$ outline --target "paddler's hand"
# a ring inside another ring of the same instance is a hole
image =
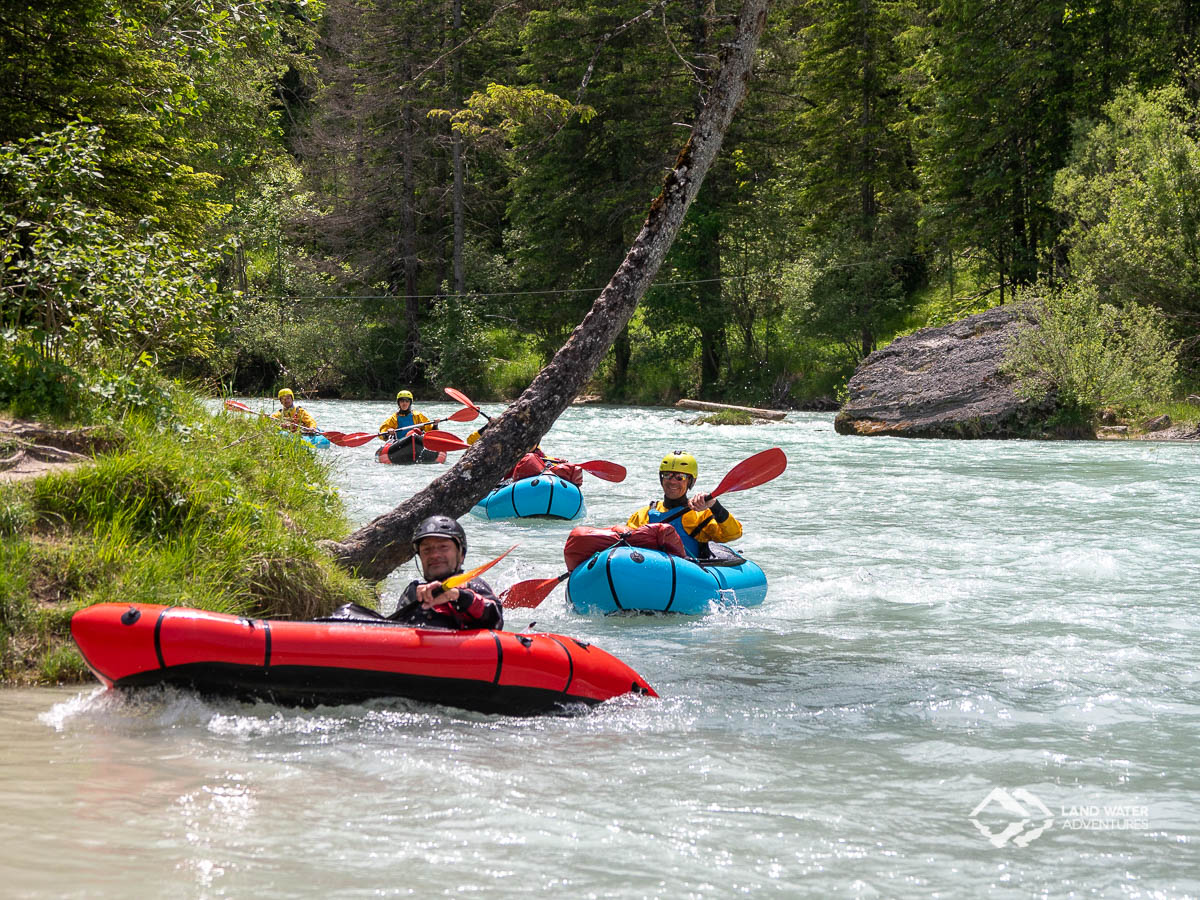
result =
[[[442,582],[436,581],[418,585],[416,592],[416,598],[424,609],[429,610],[448,603],[454,603],[459,597],[460,593],[457,588],[451,588],[436,594],[437,589],[441,588]]]
[[[711,508],[716,500],[709,494],[698,494],[689,498],[689,508],[696,512],[707,510]]]

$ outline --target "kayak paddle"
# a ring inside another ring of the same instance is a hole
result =
[[[376,435],[371,433],[363,432],[346,433],[335,431],[321,431],[317,433],[325,435],[331,442],[340,446],[351,447],[356,447],[367,443],[375,439]]]
[[[352,447],[359,446],[374,439],[375,435],[364,432],[345,433],[338,431],[325,431],[305,426],[298,426],[301,433],[323,435],[333,443],[341,446]],[[223,404],[227,409],[257,415],[263,418],[279,421],[272,416],[253,409],[245,404],[232,399],[226,399]]]
[[[734,466],[711,493],[706,496],[714,499],[722,494],[744,490],[761,485],[773,479],[783,472],[787,463],[786,456],[780,448],[772,448],[754,455]],[[511,586],[505,594],[503,602],[506,607],[529,608],[538,606],[554,589],[557,585],[569,577],[568,571],[557,577],[523,581]],[[680,516],[689,508],[684,506],[674,516]]]
[[[465,394],[452,387],[445,387],[444,392],[453,399],[462,404],[475,410],[482,415],[490,422],[492,418],[478,408]]]
[[[618,483],[624,480],[627,473],[625,468],[615,463],[599,460],[575,464],[580,468],[604,480]],[[491,423],[491,417],[476,407],[469,397],[451,386],[443,389],[447,395],[466,406],[475,409]],[[463,449],[465,448],[447,446],[439,449]]]
[[[443,581],[439,593],[459,586],[468,582],[489,569],[495,565],[519,545],[515,544],[492,560],[464,573],[451,576]]]
[[[560,583],[568,578],[569,572],[556,577],[544,579],[522,581],[513,585],[501,595],[502,605],[506,608],[532,608],[538,606]]]
[[[451,451],[467,449],[470,445],[452,433],[434,430],[421,435],[424,446],[432,451]]]
[[[595,460],[586,462],[573,464],[601,479],[612,482],[622,482],[627,475],[626,468],[616,463],[600,460]],[[460,438],[447,432],[431,431],[422,435],[425,447],[437,451],[454,451],[468,449],[469,445]]]
[[[627,471],[625,467],[613,462],[598,460],[572,464],[603,480],[616,483],[622,482],[626,478]]]
[[[734,466],[726,475],[714,490],[706,496],[714,499],[725,493],[740,491],[759,486],[775,478],[785,470],[787,463],[786,454],[779,448],[773,448],[757,453]]]

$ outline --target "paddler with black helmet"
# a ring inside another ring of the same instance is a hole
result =
[[[401,390],[396,394],[397,412],[391,415],[379,428],[379,437],[385,441],[391,437],[404,437],[408,434],[433,430],[437,428],[436,423],[432,423],[428,417],[423,414],[412,409],[413,395],[409,390]],[[413,426],[423,426],[418,429]]]
[[[462,572],[467,548],[466,535],[461,525],[449,516],[435,515],[427,518],[418,525],[412,540],[421,564],[424,581],[413,581],[405,589],[399,601],[397,609],[389,618],[415,626],[445,628],[459,630],[483,628],[499,630],[503,628],[502,607],[492,588],[480,578],[473,578],[464,585],[438,592],[443,580]]]
[[[651,503],[634,513],[626,524],[633,529],[650,523],[670,522],[678,533],[689,556],[702,559],[712,555],[707,543],[711,541],[725,543],[739,538],[743,533],[741,523],[721,505],[720,500],[703,493],[688,497],[698,475],[698,465],[694,455],[678,450],[664,456],[659,467],[659,476],[664,498]]]
[[[283,388],[278,393],[278,399],[283,408],[272,414],[272,418],[280,419],[281,426],[293,431],[300,427],[312,429],[316,429],[316,423],[313,417],[305,410],[295,404],[293,391],[288,388]]]

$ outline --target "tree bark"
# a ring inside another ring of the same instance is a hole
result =
[[[723,138],[746,92],[757,45],[765,25],[769,0],[743,0],[734,39],[723,48],[721,70],[687,140],[625,259],[569,339],[523,393],[487,430],[456,465],[392,511],[381,515],[340,542],[328,542],[325,547],[344,566],[366,578],[381,579],[412,557],[411,535],[419,521],[434,513],[461,517],[500,480],[525,452],[533,448],[594,374],[619,332],[623,329],[655,277],[708,170],[719,153]]]
[[[461,296],[465,291],[465,275],[464,254],[465,232],[464,168],[462,139],[457,132],[452,132],[453,204],[453,240],[452,263],[453,278],[452,289],[453,293]],[[453,95],[456,103],[462,102],[462,54],[455,54],[453,66]],[[459,44],[462,25],[462,0],[453,0],[452,38],[455,45]]]
[[[418,244],[416,206],[415,151],[416,135],[415,116],[411,103],[403,111],[402,185],[401,224],[400,247],[403,264],[406,330],[401,371],[404,381],[409,385],[423,382],[423,367],[420,362],[420,300],[418,296]]]

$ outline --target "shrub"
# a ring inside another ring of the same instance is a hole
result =
[[[1070,160],[1055,178],[1053,203],[1069,223],[1063,234],[1073,273],[1098,285],[1100,300],[1128,307],[1133,303],[1155,306],[1171,317],[1180,334],[1190,335],[1200,304],[1200,258],[1196,250],[1200,237],[1200,143],[1194,130],[1198,107],[1182,88],[1173,86],[1142,93],[1133,88],[1122,88],[1104,108],[1104,117],[1076,138]]]
[[[491,353],[486,331],[477,313],[473,298],[451,295],[436,301],[423,335],[423,352],[430,354],[426,359],[428,379],[435,384],[454,385],[465,391],[477,393],[486,386],[488,365]]]
[[[205,274],[218,262],[215,254],[188,246],[158,228],[152,219],[126,223],[109,210],[78,199],[100,185],[103,132],[100,128],[71,125],[58,131],[0,145],[0,182],[6,191],[0,213],[0,322],[30,337],[40,354],[56,359],[85,359],[101,346],[135,359],[147,351],[153,354],[190,353],[203,356],[212,351],[220,324],[230,311],[230,301]]]
[[[1157,309],[1135,305],[1122,308],[1098,301],[1096,286],[1084,281],[1057,291],[1040,284],[1022,295],[1029,305],[1031,324],[1019,328],[1006,353],[1003,370],[1017,377],[1017,395],[1037,400],[1055,391],[1061,405],[1088,411],[1108,406],[1131,414],[1169,400],[1178,372],[1177,349],[1170,339],[1165,319]]]
[[[0,407],[7,407],[15,417],[43,416],[62,421],[74,415],[83,403],[84,390],[79,375],[69,367],[45,356],[29,341],[18,337],[15,331],[7,330],[2,335],[7,350],[0,354]]]

